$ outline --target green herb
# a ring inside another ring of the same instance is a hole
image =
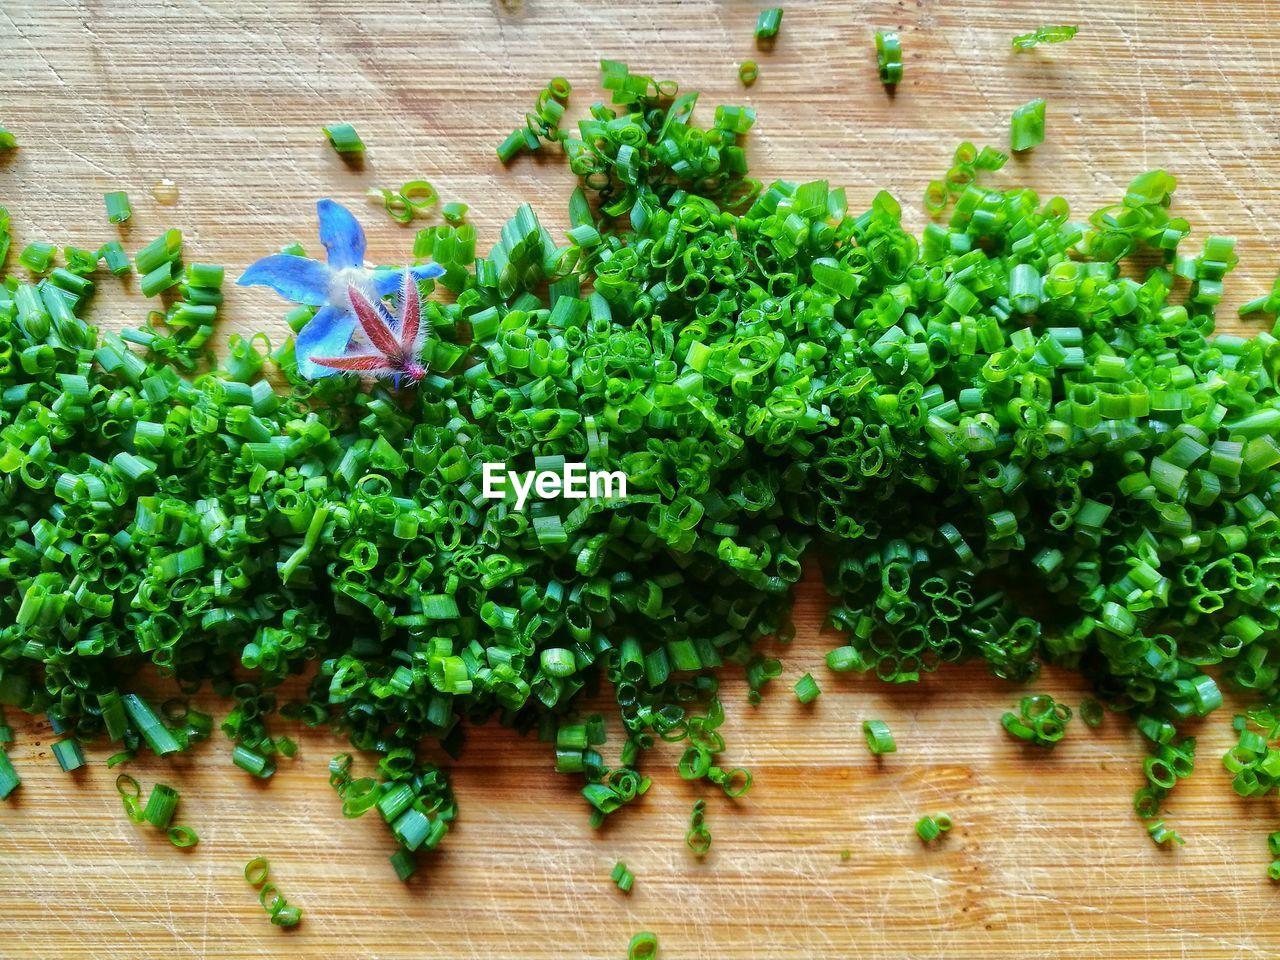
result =
[[[365,150],[365,145],[352,125],[345,123],[338,123],[324,126],[322,130],[334,151],[341,155],[353,155],[362,156]]]
[[[0,150],[10,150],[18,147],[18,143],[14,135],[4,127],[0,127]]]
[[[705,800],[696,800],[693,805],[689,830],[686,835],[686,845],[699,857],[704,856],[711,848],[712,836],[709,830],[705,825]]]
[[[657,938],[652,932],[644,931],[636,934],[632,937],[628,949],[628,960],[654,960],[658,955],[658,943]]]
[[[903,64],[900,38],[897,33],[888,31],[876,31],[875,36],[875,46],[878,72],[881,83],[887,86],[892,86],[901,82],[903,74]]]
[[[782,8],[767,8],[759,14],[755,30],[755,38],[758,44],[774,40],[778,34],[782,17],[784,12]]]
[[[634,875],[623,862],[618,862],[614,867],[611,873],[611,878],[621,892],[625,893],[629,893],[634,883]]]
[[[948,814],[945,813],[922,817],[915,825],[915,832],[922,841],[927,843],[936,840],[944,833],[950,830],[953,822]]]
[[[877,755],[896,752],[897,748],[893,737],[887,724],[880,720],[863,721],[862,728],[867,745],[872,754]]]
[[[56,252],[56,246],[50,243],[40,242],[32,242],[23,249],[18,256],[19,262],[35,273],[45,273],[50,269]]]
[[[1079,28],[1075,26],[1063,25],[1039,26],[1034,32],[1016,36],[1012,39],[1012,44],[1015,49],[1029,49],[1041,44],[1046,44],[1064,42],[1073,38],[1077,33]]]
[[[1105,716],[1101,703],[1093,697],[1085,697],[1081,702],[1079,710],[1082,721],[1091,728],[1098,728],[1102,723]]]
[[[1039,694],[1023,698],[1019,706],[1019,715],[1009,712],[1004,714],[1001,721],[1003,728],[1013,737],[1031,742],[1047,749],[1052,748],[1065,734],[1066,727],[1073,715],[1069,706],[1056,702],[1051,695]]]
[[[4,750],[0,748],[0,800],[6,800],[20,784],[21,780]]]
[[[157,783],[152,789],[144,809],[144,818],[153,826],[160,829],[168,829],[176,810],[179,799],[178,791],[168,785]]]
[[[123,191],[105,193],[104,197],[108,221],[113,224],[119,224],[128,220],[132,213],[131,207],[127,193]]]
[[[1013,151],[1018,152],[1029,150],[1043,142],[1045,137],[1045,120],[1046,100],[1036,99],[1018,108],[1012,113],[1010,146]]]
[[[64,772],[70,772],[83,766],[86,761],[79,743],[73,739],[65,739],[53,743],[51,747],[52,753]]]
[[[759,69],[757,63],[752,60],[746,60],[741,63],[739,67],[738,74],[739,79],[742,84],[749,87],[755,83],[758,77]]]
[[[811,675],[806,673],[795,683],[795,691],[797,699],[803,704],[809,704],[822,693],[817,683]]]

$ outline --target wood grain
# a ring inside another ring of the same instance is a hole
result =
[[[202,845],[185,854],[125,820],[101,763],[71,778],[56,771],[45,728],[22,725],[13,756],[26,784],[0,811],[0,957],[129,960],[166,957],[619,958],[636,929],[657,931],[665,958],[1273,957],[1280,954],[1264,837],[1276,825],[1274,804],[1236,800],[1215,760],[1231,738],[1224,717],[1201,730],[1202,767],[1167,807],[1189,844],[1176,852],[1155,849],[1129,810],[1141,745],[1114,719],[1095,732],[1079,726],[1051,756],[1033,756],[998,732],[997,717],[1020,693],[972,668],[949,670],[907,690],[821,670],[822,590],[810,580],[798,594],[799,631],[774,694],[752,710],[737,678],[727,684],[731,757],[755,770],[757,786],[743,802],[711,801],[712,854],[697,863],[681,843],[693,791],[665,768],[640,808],[593,834],[570,781],[550,773],[546,748],[491,728],[475,730],[454,778],[464,814],[434,862],[406,889],[384,863],[392,847],[379,822],[341,820],[324,769],[338,742],[311,736],[268,787],[247,781],[217,742],[172,763],[138,762],[134,775],[174,783]],[[705,0],[338,3],[45,0],[0,8],[1,120],[24,146],[0,162],[0,201],[12,210],[17,237],[94,245],[113,236],[101,208],[104,189],[129,189],[137,211],[125,238],[134,249],[171,223],[185,228],[190,257],[239,267],[294,238],[314,245],[313,201],[327,195],[358,206],[365,187],[427,176],[446,198],[468,201],[482,237],[491,238],[519,200],[533,201],[552,230],[563,229],[570,182],[558,160],[526,158],[503,170],[491,153],[552,73],[570,78],[578,112],[595,97],[595,60],[608,55],[704,92],[704,103],[748,101],[761,113],[750,146],[757,175],[832,179],[860,206],[882,187],[898,194],[920,227],[919,197],[961,139],[1003,144],[1010,110],[1037,95],[1049,98],[1049,141],[1011,164],[1003,179],[1066,195],[1080,212],[1118,198],[1134,173],[1162,165],[1179,176],[1178,209],[1205,232],[1234,233],[1242,258],[1223,315],[1270,284],[1280,213],[1276,79],[1280,22],[1274,2],[1190,0],[789,3],[776,50],[757,55],[750,40],[758,5]],[[278,883],[308,916],[292,934],[270,927],[239,872],[252,855],[270,856]],[[230,290],[224,331],[282,330],[280,303],[267,293]],[[876,83],[870,33],[878,26],[902,31],[907,80],[892,97]],[[337,119],[355,122],[370,148],[364,169],[350,170],[325,147],[318,126]],[[1013,55],[1010,35],[1056,21],[1085,25],[1069,45]],[[373,258],[402,259],[412,236],[371,208],[365,218]],[[869,716],[890,722],[901,751],[878,762],[863,749],[856,724]],[[95,316],[106,326],[137,321],[146,307],[108,282]],[[910,830],[919,814],[946,809],[959,825],[937,848],[923,849]],[[787,688],[807,668],[820,678],[825,695],[804,709]],[[638,874],[631,897],[619,896],[607,879],[617,858]],[[1075,703],[1082,691],[1074,679],[1051,672],[1041,686]],[[157,206],[148,190],[165,176],[178,184],[178,206]],[[762,78],[747,92],[736,83],[737,62],[758,58]]]

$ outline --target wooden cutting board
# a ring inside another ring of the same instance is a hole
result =
[[[1154,848],[1129,806],[1141,778],[1139,738],[1114,717],[1094,732],[1077,723],[1051,756],[1032,752],[1000,733],[998,719],[1023,693],[971,667],[947,670],[905,690],[824,671],[823,591],[811,578],[798,594],[798,638],[784,654],[787,669],[761,707],[748,707],[738,677],[725,683],[729,756],[755,771],[756,788],[741,802],[710,798],[711,855],[698,862],[682,844],[694,790],[674,776],[674,750],[654,757],[655,790],[604,830],[593,833],[571,779],[553,774],[547,747],[494,728],[477,729],[453,775],[463,814],[438,854],[406,888],[385,864],[392,842],[376,818],[344,822],[326,779],[326,761],[341,744],[307,734],[299,757],[265,785],[234,769],[220,739],[172,762],[138,761],[130,771],[148,785],[160,778],[183,791],[181,819],[200,831],[201,846],[184,853],[124,818],[100,747],[84,773],[59,773],[44,724],[21,723],[12,755],[25,784],[0,810],[0,958],[540,958],[621,958],[634,931],[655,930],[666,958],[1272,957],[1280,954],[1265,836],[1279,825],[1273,801],[1237,800],[1216,760],[1232,740],[1226,712],[1201,728],[1201,767],[1168,804],[1168,819],[1189,841],[1178,851]],[[492,153],[552,74],[571,79],[578,113],[597,98],[595,60],[606,56],[704,93],[703,107],[745,100],[760,112],[749,143],[756,175],[843,183],[859,208],[881,187],[897,193],[918,228],[923,185],[946,169],[957,141],[1006,143],[1010,110],[1036,96],[1049,98],[1047,143],[1009,165],[1002,181],[1066,195],[1079,213],[1118,199],[1133,174],[1161,165],[1180,177],[1177,208],[1204,233],[1234,233],[1242,258],[1223,313],[1270,286],[1280,225],[1278,7],[1260,0],[790,3],[775,51],[756,52],[751,33],[759,5],[698,0],[397,3],[49,0],[0,10],[0,122],[18,135],[23,149],[0,160],[0,201],[13,212],[16,237],[94,246],[117,233],[105,223],[101,193],[127,188],[137,212],[122,233],[132,251],[172,224],[186,231],[188,258],[241,267],[295,238],[315,247],[314,200],[329,195],[362,211],[374,260],[403,261],[413,235],[361,200],[365,188],[428,177],[444,197],[469,203],[485,249],[519,200],[532,201],[552,231],[564,230],[571,181],[558,157],[523,158],[504,170]],[[307,916],[292,933],[271,927],[240,871],[257,854],[271,858],[274,879]],[[268,293],[230,288],[222,332],[283,331],[281,303]],[[876,26],[900,30],[906,55],[906,82],[891,96],[877,84],[871,38]],[[363,169],[349,169],[324,145],[322,122],[354,122],[370,148]],[[134,289],[107,280],[95,316],[106,326],[138,323],[146,308]],[[1081,34],[1068,45],[1014,54],[1008,39],[1043,23],[1081,23]],[[890,722],[901,750],[877,761],[862,746],[858,723],[873,716]],[[958,826],[941,844],[924,849],[911,830],[919,815],[946,810]],[[820,679],[824,696],[802,708],[789,687],[807,669]],[[1075,704],[1084,690],[1075,679],[1050,671],[1039,686]],[[638,875],[632,895],[619,895],[607,877],[617,859]],[[760,82],[744,92],[736,68],[745,57],[760,61]],[[165,177],[178,186],[177,206],[159,206],[150,189]]]

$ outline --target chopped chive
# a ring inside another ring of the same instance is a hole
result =
[[[633,887],[634,881],[634,875],[622,861],[615,864],[611,874],[611,878],[621,892],[625,893],[629,893]]]
[[[887,724],[880,720],[869,720],[863,722],[862,727],[867,746],[872,754],[877,755],[896,752],[896,743]]]
[[[331,147],[340,155],[364,155],[365,145],[352,125],[345,123],[338,123],[325,126],[322,129]]]
[[[267,881],[269,873],[269,861],[264,857],[255,857],[246,864],[243,872],[245,881],[254,887],[259,887]]]
[[[132,265],[130,260],[122,245],[117,241],[111,241],[104,244],[98,251],[98,256],[105,264],[109,272],[116,276],[120,276],[130,272]]]
[[[781,7],[763,9],[758,16],[755,32],[756,43],[761,43],[774,40],[778,34],[782,17],[784,12]]]
[[[188,848],[196,846],[199,842],[199,838],[195,831],[189,827],[180,825],[170,826],[166,831],[166,835],[172,845],[178,848]]]
[[[18,147],[18,143],[14,135],[8,130],[0,126],[0,150],[11,150]]]
[[[177,791],[168,785],[157,783],[152,789],[144,809],[144,817],[151,825],[160,829],[168,828],[178,805],[179,795]]]
[[[652,932],[642,931],[633,936],[628,947],[628,960],[654,960],[658,955],[658,939]]]
[[[42,273],[47,272],[52,264],[56,250],[55,244],[42,242],[31,242],[18,255],[19,262],[35,273]]]
[[[745,86],[750,86],[754,84],[758,78],[759,70],[757,63],[752,60],[746,60],[741,63],[739,67],[738,74],[740,82]]]
[[[1010,148],[1016,152],[1026,151],[1042,143],[1045,137],[1045,120],[1046,100],[1036,99],[1018,108],[1012,113]]]
[[[1012,41],[1012,46],[1016,49],[1029,49],[1041,44],[1046,44],[1064,42],[1069,40],[1077,34],[1079,27],[1067,25],[1049,25],[1039,27],[1031,33],[1015,36]]]
[[[4,750],[0,749],[0,800],[7,799],[20,784],[21,780]]]
[[[894,86],[901,82],[903,75],[903,64],[900,38],[896,32],[884,31],[877,31],[874,37],[878,72],[881,83],[887,86]]]
[[[795,691],[797,699],[803,704],[809,704],[819,696],[821,692],[817,683],[811,675],[806,673],[795,683]]]
[[[55,758],[64,772],[69,772],[84,766],[85,760],[80,744],[75,739],[63,739],[52,744],[51,749]]]
[[[108,221],[112,224],[119,224],[125,222],[131,217],[132,211],[127,193],[123,191],[107,192],[104,197]]]

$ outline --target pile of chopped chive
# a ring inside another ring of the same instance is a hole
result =
[[[748,175],[743,139],[756,118],[749,108],[720,106],[706,129],[692,122],[695,96],[606,62],[612,105],[596,104],[574,132],[558,126],[568,84],[549,86],[538,127],[508,151],[558,144],[581,182],[561,244],[522,206],[487,257],[475,258],[474,230],[446,224],[420,232],[414,254],[435,259],[450,299],[422,301],[424,377],[370,384],[351,374],[306,380],[293,347],[234,337],[223,361],[210,356],[222,272],[181,262],[181,233],[169,231],[134,258],[146,293],[169,290],[174,302],[139,329],[104,334],[85,319],[99,264],[127,273],[119,243],[56,261],[52,245],[30,244],[0,293],[0,703],[46,716],[76,743],[99,739],[168,756],[211,732],[179,710],[156,710],[134,691],[141,673],[157,672],[187,695],[207,687],[232,701],[221,726],[242,769],[265,778],[292,745],[270,729],[275,714],[343,732],[376,773],[353,778],[351,756],[334,760],[331,779],[349,817],[377,808],[402,848],[391,861],[406,878],[416,852],[441,842],[457,812],[444,770],[417,758],[423,741],[461,751],[467,722],[492,719],[546,741],[549,762],[579,778],[595,824],[649,789],[639,761],[660,740],[684,742],[680,774],[740,795],[751,776],[722,768],[717,671],[745,667],[755,702],[780,665],[755,650],[760,638],[789,632],[790,595],[809,549],[822,562],[842,643],[827,664],[904,684],[951,662],[981,658],[998,677],[1025,683],[1048,661],[1081,672],[1107,709],[1131,715],[1154,746],[1136,805],[1158,843],[1177,836],[1156,819],[1161,799],[1189,769],[1194,742],[1173,744],[1179,723],[1215,711],[1223,697],[1207,669],[1266,704],[1278,696],[1280,412],[1276,337],[1213,336],[1215,309],[1235,260],[1230,239],[1209,236],[1198,255],[1181,251],[1191,226],[1168,212],[1175,179],[1160,169],[1137,177],[1117,203],[1076,221],[1064,201],[978,182],[1003,161],[966,147],[931,206],[950,215],[913,237],[887,193],[858,213],[826,181],[763,184]],[[495,460],[518,470],[580,462],[628,476],[626,499],[538,500],[523,511],[481,495],[480,465]],[[1266,794],[1280,777],[1275,722],[1228,755],[1238,793]],[[602,720],[577,714],[579,693],[610,689],[627,733],[607,763]],[[299,672],[312,676],[305,698],[279,703],[278,685]],[[876,754],[894,749],[886,726],[870,721],[865,733]],[[287,318],[302,331],[322,304],[310,300]],[[698,801],[690,845],[710,845]],[[21,782],[0,759],[0,797]],[[1147,264],[1138,280],[1120,269],[1131,254]],[[652,952],[651,935],[639,935],[631,953]]]

